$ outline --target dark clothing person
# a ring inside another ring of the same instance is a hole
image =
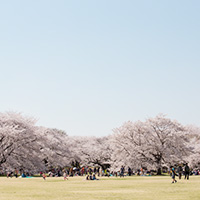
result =
[[[129,166],[128,171],[129,176],[131,176],[132,172],[131,168]]]
[[[189,180],[189,177],[190,169],[187,163],[185,166],[185,179]]]
[[[120,177],[122,177],[123,176],[124,178],[124,167],[122,166],[120,170]]]
[[[178,174],[180,180],[182,175],[183,169],[181,165],[180,165],[178,168]]]

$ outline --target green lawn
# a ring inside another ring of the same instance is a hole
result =
[[[47,178],[46,182],[41,178],[10,178],[0,177],[0,200],[66,200],[64,199],[73,200],[92,200],[96,199],[99,200],[103,199],[114,200],[112,199],[121,200],[132,200],[136,199],[141,200],[200,200],[200,176],[196,176],[190,177],[189,181],[182,179],[177,183],[171,184],[171,178],[168,176],[146,177],[142,177],[132,176],[134,177],[118,178],[111,177],[109,178],[105,177],[98,181],[85,181],[83,177],[77,177],[69,178],[69,180],[65,181],[61,178]]]

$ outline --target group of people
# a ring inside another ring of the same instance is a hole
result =
[[[54,168],[49,171],[48,174],[51,177],[58,177],[62,176],[62,175],[65,171],[67,175],[71,177],[76,176],[84,176],[88,174],[88,172],[90,173],[91,171],[95,173],[96,174],[98,174],[98,176],[105,176],[107,174],[108,170],[104,170],[100,167],[91,167],[86,166],[82,167],[69,167],[62,169],[54,169]],[[42,177],[42,172],[40,172],[40,173]]]
[[[179,165],[176,171],[175,169],[172,165],[170,168],[171,172],[170,170],[170,173],[172,177],[172,183],[176,183],[177,181],[175,177],[177,176],[179,177],[179,181],[184,173],[185,177],[185,179],[189,180],[190,173],[190,169],[188,165],[188,163],[186,163],[184,169],[184,171],[182,165]]]
[[[172,165],[170,168],[170,174],[172,178],[172,183],[177,183],[176,176],[178,176],[180,180],[183,174],[185,175],[185,179],[189,180],[190,173],[190,169],[187,163],[186,163],[184,167],[184,169],[182,165],[179,165],[177,169],[175,169]],[[81,175],[86,175],[86,180],[100,180],[96,178],[96,175],[100,176],[100,174],[98,168],[90,168],[92,167],[86,169],[88,170],[85,170],[85,168],[81,168]],[[60,171],[56,174],[60,176],[61,176],[61,172],[62,173],[64,180],[68,180],[68,176],[70,176],[70,171],[64,170],[62,172]],[[124,177],[125,175],[125,166],[121,166],[119,174],[120,177]],[[137,170],[137,175],[144,175],[145,173],[143,168],[139,169],[141,170]],[[128,170],[126,175],[130,176],[133,174],[134,174],[131,168],[129,167],[128,166]],[[46,176],[47,177],[45,173],[40,172],[40,175],[44,178],[42,179],[46,180]],[[52,176],[52,172],[50,170],[49,175],[50,178]],[[113,175],[117,175],[115,172]],[[106,174],[109,172],[105,171]],[[148,172],[147,169],[146,171]],[[112,173],[110,174],[112,175]]]
[[[30,176],[31,175],[27,172],[25,172],[22,170],[18,171],[15,167],[14,171],[8,171],[6,175],[7,175],[7,178],[12,178],[13,176],[17,178],[19,177],[23,177],[22,178]]]
[[[96,178],[96,174],[94,173],[90,174],[89,173],[86,177],[86,180],[100,180]]]
[[[154,174],[153,171],[154,170],[147,170],[147,168],[140,167],[142,168],[135,170],[137,171],[132,170],[128,165],[127,171],[125,171],[125,166],[122,165],[120,169],[119,174],[120,177],[124,177],[125,175],[130,176],[134,175],[141,176],[149,176]],[[116,175],[114,176],[118,176],[118,173],[117,172],[113,173]]]
[[[151,171],[142,168],[135,171],[133,171],[129,166],[125,172],[125,166],[122,165],[119,171],[117,172],[110,172],[110,171],[106,169],[104,170],[100,167],[86,167],[78,168],[74,167],[61,169],[51,169],[47,175],[45,172],[40,172],[40,175],[45,181],[48,174],[49,177],[58,177],[63,176],[64,180],[68,180],[68,177],[73,176],[84,176],[85,174],[86,180],[99,180],[96,176],[100,177],[101,176],[119,176],[121,177],[135,175],[141,175],[151,175]],[[168,171],[170,174],[172,178],[172,183],[176,183],[177,182],[176,177],[177,175],[179,177],[179,181],[182,177],[182,175],[184,175],[186,180],[189,180],[189,178],[191,171],[187,163],[185,165],[181,164],[177,167],[176,168],[172,166],[170,167],[170,171]],[[13,176],[18,177],[18,174],[20,174],[20,177],[28,177],[30,173],[26,173],[22,170],[20,170],[14,169],[16,170],[7,172],[7,178],[12,178]],[[193,173],[196,175],[200,175],[199,170],[197,170]]]

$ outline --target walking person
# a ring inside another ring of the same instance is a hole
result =
[[[177,181],[176,179],[175,181],[175,176],[178,176],[175,171],[175,168],[173,167],[171,167],[172,179],[172,183],[176,183]]]
[[[68,173],[64,172],[63,175],[65,181],[67,179],[68,181],[67,174]]]
[[[183,169],[181,165],[181,163],[178,168],[178,172],[179,180],[181,179],[183,171]]]
[[[189,180],[189,177],[190,169],[188,165],[188,163],[186,163],[185,168],[185,179]]]
[[[46,176],[45,173],[42,173],[43,180],[46,180]]]

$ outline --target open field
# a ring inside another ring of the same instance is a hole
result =
[[[118,178],[112,177],[109,178],[105,177],[101,178],[101,180],[97,181],[85,181],[83,177],[77,177],[69,178],[69,180],[64,181],[63,178],[49,178],[45,181],[41,178],[24,178],[26,179],[18,178],[10,178],[0,177],[0,200],[66,200],[64,199],[73,200],[92,200],[96,199],[99,200],[103,199],[112,200],[114,199],[119,200],[166,200],[200,200],[200,176],[190,177],[189,181],[182,179],[177,183],[171,184],[171,179],[169,176],[145,177],[138,177],[134,176],[132,177]]]

